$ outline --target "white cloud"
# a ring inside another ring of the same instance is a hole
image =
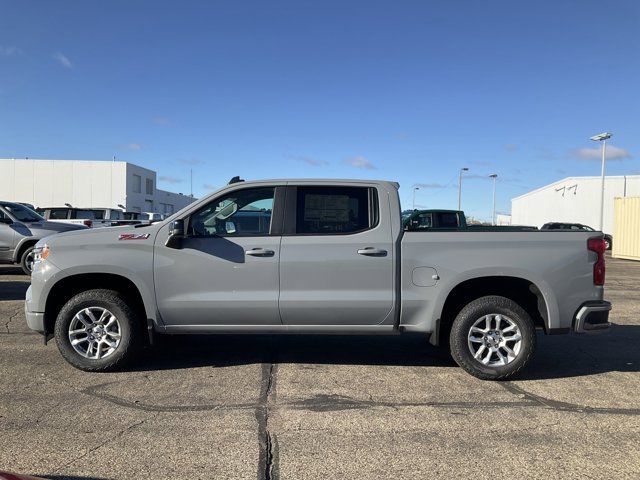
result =
[[[329,162],[308,156],[300,155],[286,155],[287,157],[307,164],[311,166],[324,166],[329,165]]]
[[[73,65],[69,58],[60,52],[57,52],[53,54],[52,58],[57,61],[60,65],[66,68],[73,68]]]
[[[416,187],[420,189],[438,189],[445,188],[448,186],[440,183],[435,182],[433,183],[424,184],[426,183],[420,183],[414,184],[414,187]]]
[[[131,143],[127,145],[127,147],[129,150],[138,151],[142,148],[140,144],[136,143]]]
[[[205,183],[204,185],[203,183],[203,188],[205,188],[207,190],[216,190],[218,187],[215,185]]]
[[[515,144],[508,143],[503,145],[504,150],[508,152],[513,152],[517,150],[518,148],[519,147]]]
[[[575,150],[571,153],[573,157],[583,160],[601,160],[602,152],[600,147],[596,147],[594,148],[583,148]],[[607,145],[606,150],[606,156],[607,160],[620,160],[633,158],[628,150],[611,145]]]
[[[358,168],[367,169],[371,170],[377,168],[370,161],[362,156],[358,156],[345,159],[345,164]]]
[[[158,179],[162,182],[173,184],[181,183],[183,180],[180,178],[169,176],[159,176]]]
[[[21,49],[17,47],[13,46],[0,46],[0,56],[4,56],[8,57],[9,56],[19,55],[23,53]]]

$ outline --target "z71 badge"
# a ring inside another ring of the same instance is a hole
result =
[[[143,240],[149,238],[150,234],[146,233],[147,234],[138,234],[129,233],[125,234],[120,234],[118,239],[121,240]]]

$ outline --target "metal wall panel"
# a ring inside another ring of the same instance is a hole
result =
[[[614,228],[612,257],[619,258],[640,260],[640,197],[615,198],[614,215]]]

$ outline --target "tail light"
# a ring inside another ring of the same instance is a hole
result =
[[[93,223],[92,220],[85,220],[84,219],[83,224],[86,226],[90,228],[91,228]]]
[[[594,252],[598,255],[597,260],[594,265],[593,278],[594,285],[602,286],[605,282],[605,264],[604,253],[606,249],[606,245],[604,239],[599,237],[592,238],[589,238],[587,246],[589,250]]]

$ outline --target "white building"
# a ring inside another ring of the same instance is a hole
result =
[[[567,222],[584,224],[599,229],[600,207],[601,176],[591,177],[569,177],[512,199],[512,225],[529,225],[539,227],[548,222]],[[627,176],[607,176],[605,180],[603,229],[605,233],[613,234],[614,224],[614,197],[640,196],[640,175],[631,175]]]
[[[511,215],[509,214],[504,214],[498,213],[496,216],[496,225],[501,226],[509,226],[512,224],[511,221]]]
[[[190,196],[165,191],[156,188],[156,172],[130,163],[119,161],[51,160],[11,159],[0,159],[0,199],[6,201],[25,202],[40,207],[64,207],[66,203],[74,207],[89,208],[123,208],[127,211],[171,214],[194,201]]]

